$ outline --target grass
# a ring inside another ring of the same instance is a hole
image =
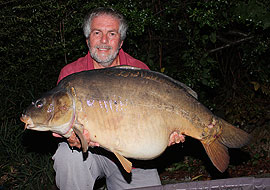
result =
[[[0,189],[10,189],[8,190],[17,189],[29,190],[46,189],[51,189],[54,183],[54,172],[52,166],[53,162],[51,158],[52,156],[51,152],[43,153],[37,153],[32,151],[28,151],[26,147],[23,144],[26,133],[23,129],[23,124],[19,123],[15,120],[6,120],[1,124],[0,133],[0,145],[2,149],[0,156]],[[32,142],[33,144],[36,142]]]
[[[1,78],[0,89],[1,90],[0,97],[1,102],[0,111],[0,145],[1,149],[0,156],[0,190],[14,190],[12,189],[34,190],[51,189],[54,184],[54,178],[53,161],[51,158],[56,148],[56,143],[52,137],[48,137],[48,133],[37,132],[24,130],[24,124],[19,119],[23,109],[25,109],[38,94],[43,92],[50,88],[49,85],[51,81],[41,77],[34,80],[27,72],[21,72],[19,70],[16,72],[7,72],[10,74],[6,74]],[[33,76],[39,76],[36,72]],[[21,73],[19,75],[13,76],[17,73]],[[34,70],[32,71],[39,72]]]

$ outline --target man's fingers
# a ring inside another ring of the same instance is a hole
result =
[[[170,135],[169,143],[168,146],[175,145],[173,144],[178,143],[182,142],[182,144],[185,140],[185,135],[182,134],[175,131]]]
[[[74,147],[81,148],[81,144],[79,140],[74,132],[73,131],[71,135],[67,140],[68,142],[71,147]]]
[[[81,145],[80,140],[79,140],[74,132],[73,131],[71,135],[67,140],[70,146],[74,147],[81,148]],[[85,131],[84,129],[83,134],[85,138],[88,143],[88,145],[92,147],[97,146],[99,146],[99,143],[93,142],[90,140],[90,136],[88,131],[86,129]]]
[[[72,147],[76,147],[80,149],[81,147],[81,145],[80,140],[79,140],[74,132],[72,132],[71,135],[67,140],[70,146]],[[63,138],[62,136],[56,133],[52,133],[53,136],[59,138]],[[87,142],[89,138],[89,142],[90,140],[89,135],[87,131],[88,130],[83,130],[87,132],[86,133]],[[97,146],[96,144],[92,144],[91,146]]]
[[[99,143],[90,141],[88,144],[90,144],[88,145],[92,147],[99,146],[100,146]]]
[[[181,143],[185,142],[185,135],[181,134],[180,133],[179,138]]]
[[[62,138],[62,136],[56,133],[52,133],[53,136],[58,138]]]

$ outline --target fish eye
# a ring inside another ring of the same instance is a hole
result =
[[[43,100],[40,99],[35,102],[35,107],[38,108],[42,108],[44,104]]]

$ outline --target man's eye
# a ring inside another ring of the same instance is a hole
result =
[[[110,33],[111,36],[115,36],[117,34],[115,33]]]

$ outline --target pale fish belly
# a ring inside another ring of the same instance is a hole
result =
[[[172,122],[167,119],[166,113],[162,113],[161,111],[150,107],[138,106],[130,106],[127,101],[122,101],[116,107],[113,100],[109,101],[99,101],[88,99],[84,105],[81,113],[80,114],[80,121],[89,132],[91,140],[99,143],[103,147],[113,152],[117,152],[126,157],[129,157],[137,159],[151,159],[160,155],[166,148],[168,144],[170,132],[168,126],[172,125]],[[171,120],[174,120],[170,117]]]

